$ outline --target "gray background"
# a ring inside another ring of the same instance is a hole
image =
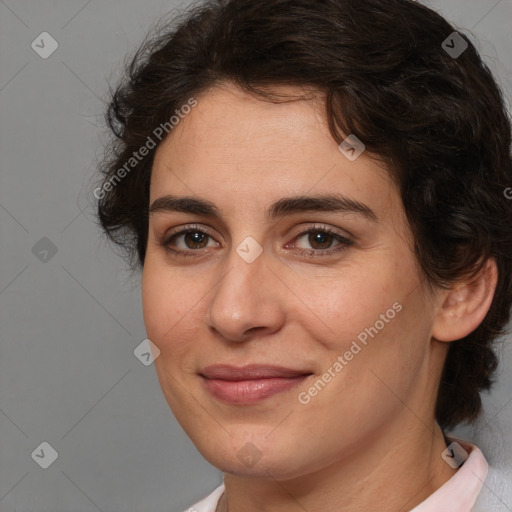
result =
[[[0,508],[1,512],[156,511],[180,512],[221,483],[221,473],[205,462],[174,419],[162,395],[153,366],[144,366],[132,353],[145,337],[137,275],[131,279],[124,263],[100,237],[94,218],[91,192],[96,158],[100,158],[105,135],[103,117],[108,81],[114,84],[126,52],[133,52],[152,24],[162,15],[189,2],[118,0],[0,0],[0,141],[1,169],[0,198],[1,254],[0,277]],[[512,0],[439,0],[428,3],[461,28],[471,29],[476,38],[464,31],[480,50],[506,92],[508,104],[512,96]],[[497,387],[485,400],[486,415],[476,428],[459,429],[456,434],[478,443],[492,465],[500,470],[488,481],[488,488],[503,510],[512,510],[512,489],[506,483],[512,462],[512,355],[509,339],[499,348],[503,361]],[[45,30],[58,42],[58,49],[45,60],[30,47],[33,40]],[[56,462],[43,470],[30,455],[45,440],[59,453]]]

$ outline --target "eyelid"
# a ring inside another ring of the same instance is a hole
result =
[[[355,238],[351,233],[346,230],[342,232],[338,228],[334,228],[328,225],[319,223],[312,223],[310,226],[297,228],[297,233],[291,237],[295,240],[299,235],[303,235],[310,231],[314,230],[325,231],[345,239],[349,239]],[[176,227],[165,233],[162,238],[166,238],[167,239],[174,235],[189,231],[196,230],[204,233],[214,238],[215,238],[209,230],[209,226],[205,226],[204,224],[190,224]]]
[[[348,240],[355,238],[352,234],[345,230],[340,229],[327,224],[317,223],[313,223],[307,226],[302,225],[297,232],[293,237],[294,239],[307,233],[311,231],[323,231],[333,235],[335,235],[343,239]]]
[[[298,232],[293,238],[291,242],[292,245],[299,254],[308,256],[310,258],[322,257],[326,258],[330,256],[334,256],[339,255],[352,245],[354,245],[354,241],[351,236],[346,236],[338,232],[338,230],[326,225],[315,224]],[[298,247],[296,246],[297,240],[310,234],[310,233],[320,232],[325,233],[333,237],[337,244],[331,247],[324,249],[310,249]],[[289,248],[291,243],[287,243],[284,248]]]
[[[210,229],[205,229],[204,225],[194,224],[190,224],[192,225],[179,226],[170,230],[163,235],[159,239],[159,244],[167,248],[170,243],[172,238],[182,236],[189,232],[198,232],[203,233],[213,240],[214,240],[218,243],[216,239],[209,230]],[[199,253],[207,248],[202,249],[192,249],[183,252],[195,252]],[[176,252],[182,251],[177,249]],[[172,252],[169,248],[168,250]]]
[[[214,238],[213,235],[209,232],[209,228],[205,229],[205,225],[199,224],[186,224],[188,225],[180,226],[176,227],[167,232],[163,236],[163,238],[168,238],[174,235],[179,234],[183,234],[184,232],[197,230],[198,231],[203,232]]]

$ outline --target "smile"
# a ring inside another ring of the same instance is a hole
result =
[[[291,389],[302,383],[312,373],[309,372],[274,366],[262,365],[251,365],[243,367],[236,367],[225,365],[209,366],[200,372],[206,389],[212,396],[226,403],[244,405],[255,403],[277,394]]]

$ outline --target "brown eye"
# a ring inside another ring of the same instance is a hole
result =
[[[333,235],[324,231],[310,231],[308,234],[308,242],[312,247],[314,249],[326,249],[330,248],[331,244],[335,239]]]
[[[309,256],[326,256],[336,252],[340,252],[354,243],[347,238],[335,232],[327,227],[315,227],[315,226],[296,236],[294,244],[298,251]],[[303,243],[299,244],[298,241],[305,238],[307,247],[301,246]]]
[[[202,253],[202,250],[212,246],[209,242],[211,239],[213,242],[213,237],[200,229],[193,227],[169,234],[160,241],[160,244],[168,253],[181,256],[193,256],[197,253]]]
[[[206,234],[199,231],[187,231],[182,234],[186,247],[192,249],[201,249],[207,246],[203,243],[208,240],[209,235]]]

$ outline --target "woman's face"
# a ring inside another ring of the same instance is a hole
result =
[[[431,341],[435,302],[420,286],[420,275],[411,250],[411,238],[398,193],[385,170],[363,153],[341,151],[329,133],[321,104],[308,99],[278,104],[263,102],[227,84],[204,93],[157,150],[151,178],[149,235],[142,281],[144,319],[149,339],[161,350],[155,364],[162,391],[175,416],[205,458],[224,472],[285,479],[303,475],[349,457],[365,446],[377,449],[372,456],[379,457],[378,447],[412,431],[428,432],[446,344]],[[208,203],[209,207],[192,209],[165,196],[186,197]],[[222,365],[217,373],[208,367]]]

